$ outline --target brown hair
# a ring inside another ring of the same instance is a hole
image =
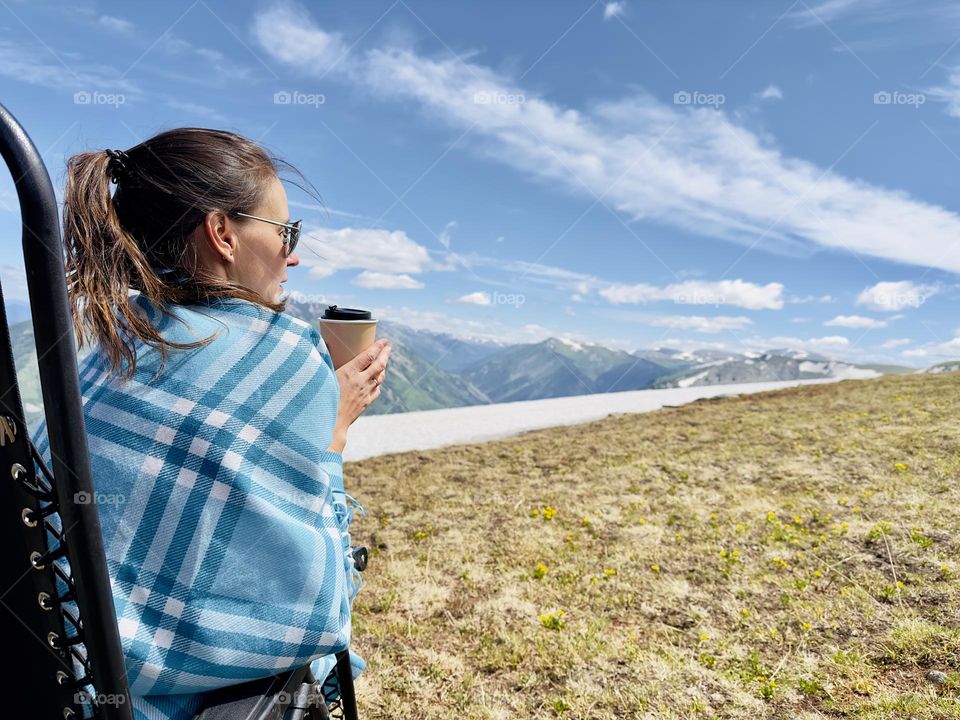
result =
[[[281,166],[305,177],[289,163],[271,155],[251,140],[231,132],[201,128],[177,128],[160,133],[127,150],[119,175],[108,151],[78,153],[68,160],[63,212],[67,283],[79,345],[96,340],[114,372],[130,378],[135,372],[137,340],[161,352],[161,367],[169,349],[189,349],[208,344],[215,336],[189,343],[168,342],[130,300],[130,290],[137,291],[168,316],[170,305],[199,304],[216,297],[242,298],[280,312],[285,306],[244,287],[210,277],[198,269],[196,249],[189,237],[210,211],[220,210],[228,215],[254,211]],[[111,197],[111,173],[117,178],[117,188]],[[306,177],[310,189],[297,185],[319,199]]]

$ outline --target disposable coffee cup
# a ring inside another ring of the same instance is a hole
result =
[[[376,342],[376,332],[377,320],[373,319],[370,311],[351,308],[342,308],[335,305],[329,305],[319,320],[319,329],[329,352],[335,368],[338,369],[355,358],[358,354],[367,349]]]

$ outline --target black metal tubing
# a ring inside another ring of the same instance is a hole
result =
[[[336,654],[336,669],[340,693],[341,707],[343,708],[345,720],[358,720],[358,716],[352,670],[349,657],[349,651],[345,650]]]
[[[0,152],[13,176],[17,190],[23,227],[22,238],[24,260],[56,492],[68,547],[68,559],[78,588],[77,602],[84,627],[84,643],[92,664],[96,692],[119,700],[100,706],[100,716],[107,720],[132,720],[128,683],[96,503],[73,501],[78,492],[94,496],[79,382],[73,328],[66,286],[57,201],[47,170],[34,144],[12,114],[0,103]],[[1,468],[0,477],[9,483],[9,469]],[[43,678],[54,689],[55,677]],[[19,658],[10,658],[15,667]]]

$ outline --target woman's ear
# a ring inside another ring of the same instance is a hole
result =
[[[206,245],[219,260],[226,263],[234,263],[234,254],[236,246],[236,235],[234,225],[223,211],[209,211],[204,219],[203,224],[203,235]]]

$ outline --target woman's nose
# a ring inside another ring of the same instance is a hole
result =
[[[295,253],[291,253],[287,258],[286,266],[293,267],[299,265],[300,259],[299,261],[299,256]]]

